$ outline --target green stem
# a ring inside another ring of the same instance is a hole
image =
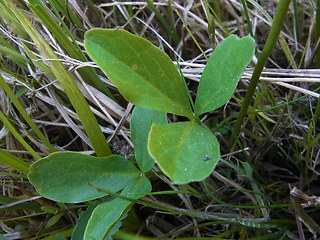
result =
[[[201,123],[199,116],[197,115],[195,111],[194,112],[195,106],[193,100],[191,96],[188,88],[183,74],[180,66],[176,55],[175,54],[175,59],[177,63],[178,68],[184,84],[185,85],[186,91],[188,95],[190,104],[191,104],[192,109],[194,113],[194,118],[199,122],[197,123]],[[190,121],[193,119],[189,119]]]
[[[264,48],[263,49],[253,73],[250,82],[247,92],[240,110],[239,116],[236,123],[234,131],[235,136],[237,137],[239,133],[242,124],[245,116],[247,113],[248,108],[252,99],[262,71],[267,60],[273,48],[277,41],[279,35],[291,0],[280,0],[270,32]]]

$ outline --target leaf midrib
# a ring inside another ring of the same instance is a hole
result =
[[[117,60],[126,68],[130,70],[140,79],[142,79],[143,82],[146,82],[154,89],[159,93],[159,95],[163,96],[165,100],[172,104],[172,102],[176,106],[175,102],[176,103],[175,99],[172,98],[168,95],[166,95],[152,83],[146,80],[143,79],[145,79],[142,75],[137,72],[132,70],[132,69],[129,65],[125,63],[125,61],[119,59],[119,58],[112,54],[110,54],[110,51],[109,51],[98,43],[88,38],[85,40],[90,41],[94,44],[95,44],[99,47],[105,51],[113,58]],[[180,111],[186,115],[187,118],[187,115],[192,114],[191,112],[187,114],[187,107],[186,105],[183,109],[183,106],[180,106]],[[165,76],[167,75],[165,71]],[[147,67],[146,69],[148,69]]]

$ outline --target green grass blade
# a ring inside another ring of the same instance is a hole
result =
[[[297,66],[295,62],[294,58],[284,37],[283,34],[280,34],[279,37],[279,42],[288,61],[292,69],[297,69]]]
[[[175,29],[174,26],[169,27],[169,26],[166,22],[161,14],[151,0],[146,0],[146,1],[148,5],[152,10],[155,14],[158,19],[166,31],[171,37],[176,45],[180,44],[179,43],[179,38]]]
[[[57,79],[65,91],[77,113],[87,133],[93,147],[97,155],[101,157],[111,155],[111,151],[95,117],[90,109],[88,104],[81,92],[78,88],[75,82],[63,65],[60,61],[51,60],[46,62],[49,66]],[[12,11],[19,20],[21,24],[28,33],[38,48],[43,58],[48,59],[58,59],[57,55],[54,52],[47,42],[43,38],[33,25],[28,19],[11,1],[7,0],[6,2]]]
[[[52,34],[57,40],[60,44],[68,53],[72,58],[85,62],[88,61],[87,59],[78,45],[73,36],[64,23],[57,11],[55,11],[56,15],[59,19],[62,27],[56,22],[40,2],[36,0],[32,0],[33,4],[28,5],[32,10],[40,19],[43,23],[52,33]],[[83,67],[78,70],[83,79],[90,84],[98,89],[112,99],[115,100],[115,99],[109,90],[101,80],[96,73],[91,67]]]
[[[218,14],[216,10],[215,11],[211,5],[207,6],[209,7],[210,11],[214,16],[214,17],[222,27],[227,36],[231,35],[230,34],[228,30],[225,26],[223,22],[221,20],[219,16],[221,14]]]
[[[0,111],[0,120],[11,133],[29,152],[35,159],[40,159],[40,157],[32,148],[21,136],[11,124],[7,118],[3,113],[4,112]]]
[[[245,19],[246,19],[248,28],[250,35],[250,36],[254,38],[252,27],[251,21],[249,16],[247,4],[246,0],[241,0],[242,5],[243,7]]]
[[[85,31],[85,27],[83,25],[81,21],[68,5],[68,1],[62,0],[49,0],[50,3],[53,8],[57,10],[54,11],[56,12],[56,16],[58,16],[56,11],[58,11],[62,13],[62,16],[66,17],[68,20],[77,26],[77,28],[82,29],[80,30]]]
[[[315,44],[316,44],[320,37],[320,1],[318,0],[316,2],[316,13],[315,30]],[[320,51],[317,51],[316,55],[315,56],[315,68],[320,68]]]
[[[208,25],[208,33],[212,46],[214,46],[215,40],[215,22],[214,17],[210,15],[210,6],[207,0],[204,0],[204,5],[205,15],[207,19]]]
[[[0,76],[0,85],[6,93],[7,95],[18,110],[19,112],[39,138],[47,147],[51,152],[55,152],[56,151],[53,147],[49,141],[43,134],[32,120],[18,100],[5,81],[1,75]]]
[[[0,14],[1,18],[4,18],[7,22],[11,22],[15,27],[13,28],[13,32],[18,34],[21,38],[22,39],[29,39],[28,35],[25,30],[18,21],[12,12],[8,7],[3,1],[0,1]]]
[[[22,55],[17,51],[11,47],[4,46],[0,45],[0,53],[8,56],[12,61],[16,63],[24,69],[26,70],[27,69],[26,64],[31,62],[30,61],[27,57],[26,57]]]
[[[295,0],[293,0],[293,14],[294,18],[295,34],[297,42],[300,43],[301,41],[301,28],[299,18],[299,9],[300,9],[298,5],[299,1]],[[318,9],[317,10],[316,8],[317,14],[317,16],[320,17]],[[319,1],[317,1],[317,8],[319,7]],[[320,22],[316,19],[316,23],[318,21],[318,26]],[[315,34],[317,37],[317,33]],[[317,29],[317,25],[316,28]],[[315,31],[317,32],[317,30]]]
[[[29,164],[28,164],[19,158],[9,153],[2,149],[0,149],[0,162],[20,172],[24,174],[27,174],[29,170]]]

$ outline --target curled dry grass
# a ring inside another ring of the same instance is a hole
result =
[[[256,60],[243,74],[233,98],[223,107],[201,117],[205,124],[216,133],[220,141],[223,158],[211,176],[204,182],[181,186],[172,185],[164,176],[150,178],[153,182],[153,191],[189,191],[188,194],[179,193],[146,196],[144,201],[170,208],[172,213],[138,205],[122,229],[159,238],[210,238],[243,239],[255,237],[259,239],[305,239],[316,235],[318,231],[319,179],[319,120],[318,89],[320,81],[317,58],[318,44],[317,40],[318,28],[315,7],[308,1],[295,2],[290,7],[279,44],[275,48],[262,75],[238,141],[233,143],[232,133]],[[83,51],[83,34],[93,27],[110,28],[122,28],[146,38],[165,51],[173,60],[176,54],[192,95],[196,94],[197,85],[206,62],[205,55],[209,56],[214,48],[229,34],[244,36],[251,32],[256,40],[257,54],[261,52],[266,41],[277,5],[273,2],[267,1],[262,5],[252,1],[246,3],[251,26],[247,22],[241,1],[169,1],[152,2],[156,11],[145,1],[94,3],[90,1],[83,2],[68,0],[68,11],[64,5],[59,11],[63,21]],[[43,64],[50,60],[40,55],[34,44],[23,31],[14,28],[4,16],[1,20],[1,45],[14,50],[14,54],[1,49],[1,74],[32,119],[43,132],[57,151],[75,151],[93,154],[89,138],[85,134],[79,118],[66,97],[60,84],[36,65],[37,61]],[[87,100],[113,150],[128,158],[132,157],[133,145],[130,139],[129,123],[132,106],[122,99],[113,85],[101,71],[91,62],[83,62],[70,56],[47,28],[30,9],[18,4],[59,57],[53,60],[62,62]],[[58,233],[69,235],[78,217],[79,210],[85,205],[56,205],[50,201],[48,208],[40,208],[36,201],[35,193],[25,177],[2,164],[2,192],[1,223],[2,233],[12,239],[35,239]],[[40,156],[46,156],[50,151],[30,130],[4,92],[0,87],[1,109],[17,130]],[[12,136],[5,127],[1,124],[1,148],[29,162],[32,157]],[[117,101],[108,97],[82,77],[78,70],[85,67],[93,67],[106,86],[111,90]],[[46,3],[47,11],[61,24],[51,4]],[[23,44],[27,45],[38,60],[30,60]],[[300,204],[308,201],[312,205],[307,212]],[[198,218],[184,212],[197,213],[208,218]],[[294,186],[304,191],[289,193]],[[175,121],[177,116],[170,116],[170,121]]]

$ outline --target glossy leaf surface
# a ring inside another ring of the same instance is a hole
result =
[[[129,33],[123,30],[99,29],[92,29],[86,33],[85,48],[89,55],[106,74],[109,78],[117,87],[122,95],[130,102],[138,106],[150,109],[162,111],[188,117],[190,120],[193,116],[184,84],[177,69],[169,57],[162,51],[147,40]]]
[[[167,176],[171,178],[174,183],[183,184],[193,181],[199,181],[205,179],[212,171],[220,158],[219,145],[215,136],[211,133],[195,122],[181,122],[164,125],[152,125],[149,136],[148,149],[151,155],[156,161],[161,169]]]
[[[254,40],[250,37],[244,37],[240,39],[233,35],[231,35],[222,42],[213,52],[208,61],[201,77],[197,93],[195,108],[195,112],[199,115],[216,109],[226,103],[231,97],[237,85],[238,81],[246,67],[252,59],[254,52]]]
[[[127,160],[120,156],[116,155],[112,155],[108,157],[98,158],[83,154],[68,152],[51,153],[48,157],[43,158],[31,165],[28,176],[29,180],[35,187],[38,193],[45,197],[59,202],[76,203],[90,200],[107,195],[107,194],[98,191],[88,184],[89,183],[99,188],[104,189],[110,192],[116,192],[124,188],[131,182],[135,180],[140,176],[141,172],[136,168]]]
[[[136,106],[133,111],[130,122],[131,139],[135,147],[134,152],[136,160],[142,172],[146,172],[151,170],[155,162],[153,158],[149,154],[147,147],[148,139],[149,132],[152,124],[154,123],[159,124],[166,124],[167,122],[166,117],[166,113],[164,112],[143,108]]]
[[[116,232],[121,225],[121,221],[123,216],[129,209],[132,204],[131,202],[120,198],[116,198],[109,201],[105,202],[96,207],[91,216],[89,220],[85,231],[84,240],[99,239],[111,239],[110,237]],[[121,195],[130,198],[135,199],[139,198],[143,196],[151,191],[151,184],[149,180],[143,175],[142,177],[132,182],[122,191]]]

